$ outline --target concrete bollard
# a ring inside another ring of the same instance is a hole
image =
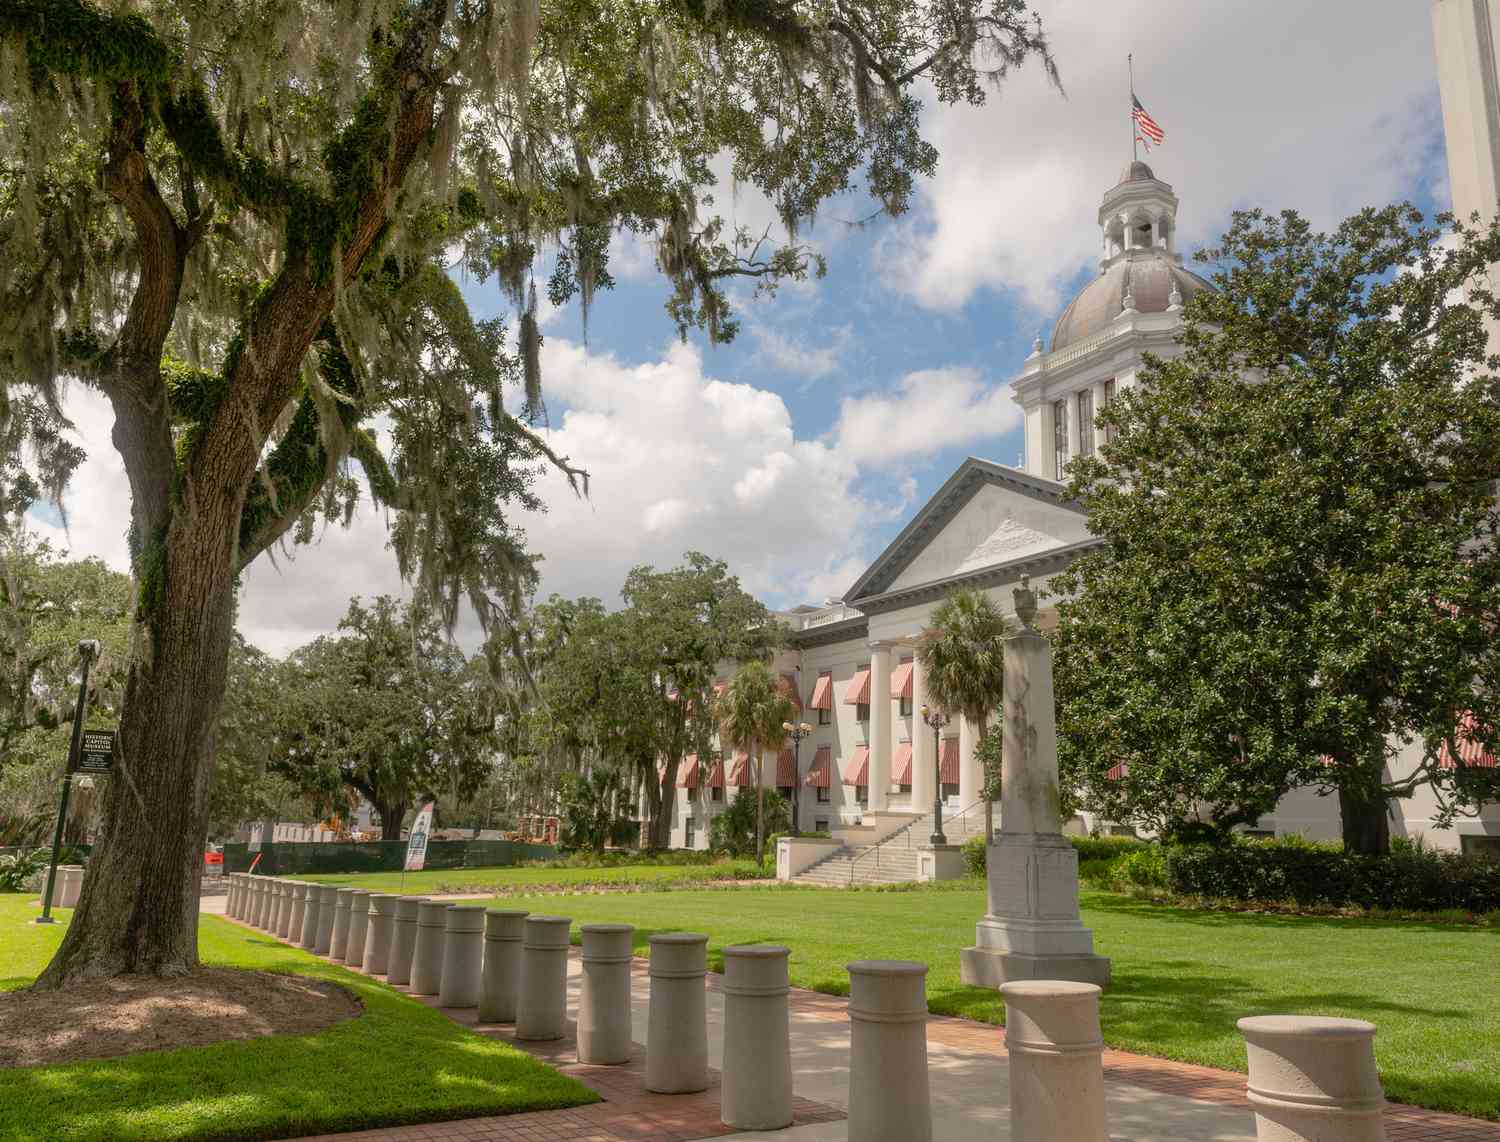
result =
[[[395,904],[398,898],[395,894],[372,894],[368,900],[368,915],[367,930],[361,967],[367,974],[384,975],[387,971]]]
[[[1108,1142],[1102,1061],[1103,1045],[1099,1019],[1100,987],[1088,983],[1044,980],[1005,982],[1000,989],[1006,1005],[1005,1043],[1008,1056],[1011,1128],[1013,1142]]]
[[[288,938],[295,944],[302,945],[306,918],[307,900],[311,885],[306,882],[292,882],[291,893],[290,921],[288,931]]]
[[[849,1013],[851,1038],[848,1134],[849,1142],[932,1142],[932,1122],[926,1036],[925,964],[901,961],[860,961],[847,965],[850,976]]]
[[[577,1015],[577,1056],[580,1063],[599,1065],[616,1065],[630,1062],[632,1043],[631,971],[633,925],[608,923],[582,925],[582,973]]]
[[[252,920],[253,926],[263,930],[267,928],[267,918],[270,907],[271,893],[271,880],[267,877],[260,877],[257,881],[257,895],[254,914]]]
[[[248,896],[244,918],[251,927],[257,926],[257,915],[260,904],[262,888],[261,878],[251,873],[248,883]]]
[[[651,1092],[672,1094],[702,1091],[708,1087],[706,997],[705,991],[707,935],[696,933],[670,933],[650,936],[649,977],[650,981],[645,1088]]]
[[[721,1122],[738,1130],[776,1130],[791,1126],[793,1119],[793,1091],[790,1055],[788,948],[781,945],[728,946],[724,950],[724,1040],[722,1073]]]
[[[409,991],[419,995],[438,995],[441,989],[445,937],[447,902],[424,900],[418,906],[416,936],[409,981]]]
[[[291,933],[291,892],[294,886],[292,881],[276,881],[276,939],[286,939]]]
[[[228,874],[228,892],[226,900],[226,915],[232,919],[238,919],[238,902],[241,882],[239,873]]]
[[[316,952],[319,930],[322,923],[322,896],[324,886],[307,882],[304,889],[304,905],[299,944],[304,950]]]
[[[67,894],[68,874],[81,866],[67,865],[58,865],[56,873],[53,879],[52,902],[52,907],[56,908],[74,906],[64,903]]]
[[[355,889],[350,892],[349,924],[343,962],[357,969],[362,966],[368,926],[368,900],[371,894],[368,890]]]
[[[1377,1027],[1363,1020],[1310,1016],[1276,1015],[1242,1018],[1237,1024],[1246,1041],[1249,1065],[1248,1100],[1256,1116],[1257,1142],[1385,1142],[1383,1121],[1384,1100],[1374,1058],[1373,1041]]]
[[[62,874],[62,897],[60,907],[67,908],[75,908],[79,902],[86,870],[84,866],[68,866],[58,871]]]
[[[528,915],[524,922],[521,959],[516,998],[516,1039],[532,1041],[548,1041],[562,1038],[566,1030],[568,956],[571,922],[569,917]]]
[[[312,950],[319,955],[327,955],[331,949],[332,935],[339,889],[336,885],[317,885],[319,910],[315,940]]]
[[[452,905],[446,910],[443,960],[439,994],[439,1006],[457,1008],[477,1007],[479,1001],[484,943],[484,910],[482,906]]]
[[[351,888],[342,888],[338,890],[334,910],[334,926],[332,930],[328,955],[333,960],[343,962],[347,948],[352,898],[356,890]]]
[[[524,919],[529,913],[523,910],[488,909],[485,918],[485,940],[478,1019],[482,1023],[515,1022],[517,985],[520,963]]]
[[[418,907],[427,900],[419,897],[398,897],[395,906],[392,929],[392,936],[387,965],[387,983],[409,985],[417,931]]]

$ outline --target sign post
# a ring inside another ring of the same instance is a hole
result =
[[[81,663],[81,677],[71,736],[67,766],[63,777],[58,815],[54,832],[51,857],[43,895],[43,913],[35,922],[47,924],[55,922],[50,913],[73,775],[75,771],[108,772],[112,764],[115,734],[111,731],[84,733],[83,724],[87,703],[90,666],[100,650],[97,640],[82,640],[78,646]],[[107,738],[107,747],[101,769],[92,767],[98,765]],[[86,747],[91,768],[83,768]],[[85,737],[92,739],[88,748],[84,743]]]
[[[408,846],[405,856],[401,889],[404,893],[404,876],[407,871],[418,871],[424,868],[435,802],[428,801],[420,810],[409,833]]]

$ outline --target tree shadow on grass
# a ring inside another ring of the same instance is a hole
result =
[[[1323,930],[1337,932],[1374,931],[1401,932],[1428,931],[1452,935],[1457,934],[1500,941],[1500,928],[1480,927],[1441,921],[1352,916],[1313,915],[1273,912],[1215,910],[1140,899],[1116,893],[1094,891],[1083,893],[1082,904],[1084,913],[1103,913],[1180,926],[1230,930],[1250,926],[1261,929]]]

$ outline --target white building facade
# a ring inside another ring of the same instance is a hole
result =
[[[1210,284],[1184,268],[1176,243],[1177,196],[1147,165],[1137,160],[1104,195],[1098,218],[1102,241],[1100,272],[1061,313],[1048,346],[1038,340],[1011,389],[1024,414],[1026,452],[1022,470],[975,458],[967,459],[839,601],[821,608],[805,607],[780,615],[792,629],[791,644],[775,661],[813,730],[799,748],[764,758],[766,781],[797,800],[800,829],[878,837],[930,810],[939,786],[951,837],[964,838],[982,818],[981,769],[974,757],[977,729],[959,717],[936,734],[918,716],[926,697],[914,641],[929,625],[931,609],[955,588],[982,588],[1011,616],[1013,588],[1027,575],[1039,591],[1078,554],[1096,545],[1082,510],[1060,483],[1072,458],[1091,455],[1105,440],[1094,417],[1134,382],[1144,354],[1173,357],[1184,304]],[[698,788],[697,765],[685,765],[674,807],[673,847],[707,848],[710,820],[751,781],[749,767],[729,760],[712,767],[712,778]],[[1424,792],[1392,806],[1392,836],[1418,837],[1443,849],[1500,847],[1500,805],[1446,829],[1434,828],[1435,801]],[[1333,840],[1341,836],[1337,797],[1296,789],[1248,832]],[[1068,825],[1077,831],[1128,831],[1085,814]],[[1420,742],[1397,756],[1392,768],[1409,772],[1420,759]],[[1056,612],[1043,611],[1040,624],[1047,629]]]

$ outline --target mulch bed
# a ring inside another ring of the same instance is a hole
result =
[[[353,994],[335,984],[298,975],[223,968],[204,968],[190,975],[167,979],[134,975],[79,984],[60,991],[17,991],[0,993],[0,1067],[32,1067],[281,1034],[308,1034],[361,1014],[364,1005]]]

